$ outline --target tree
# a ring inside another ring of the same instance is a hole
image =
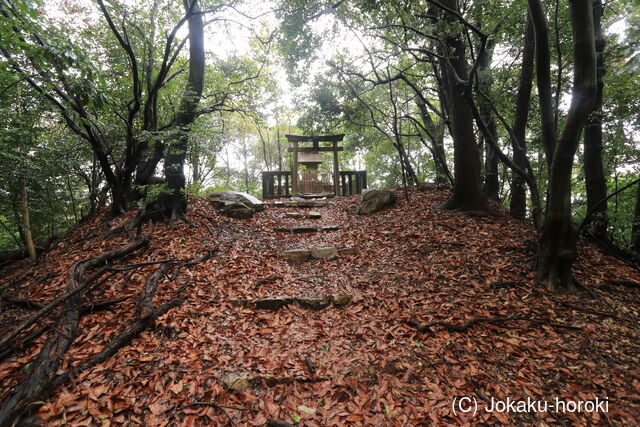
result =
[[[584,131],[584,170],[587,198],[587,211],[594,211],[591,222],[593,226],[593,234],[600,239],[608,240],[607,225],[607,203],[597,204],[606,197],[607,193],[602,157],[603,145],[602,114],[605,65],[604,55],[605,41],[602,29],[603,6],[601,0],[594,0],[593,5],[593,16],[596,46],[597,63],[596,86],[596,92],[595,101]]]
[[[577,0],[570,3],[570,9],[573,37],[574,77],[572,101],[563,128],[552,156],[548,194],[548,206],[539,243],[536,281],[547,289],[557,291],[568,291],[574,288],[571,272],[571,266],[576,257],[576,231],[571,219],[571,178],[574,156],[578,146],[579,138],[595,99],[596,93],[596,63],[595,34],[591,0]],[[540,1],[530,0],[532,13],[541,7]],[[546,73],[538,73],[538,86],[544,80]],[[537,32],[542,22],[534,17],[534,24]],[[535,46],[537,50],[549,49],[543,44]],[[544,118],[550,111],[540,111]],[[545,147],[551,146],[551,141],[545,141]],[[539,52],[538,58],[549,53]],[[541,101],[541,109],[549,108],[544,106]]]
[[[165,206],[167,216],[173,219],[180,217],[186,212],[187,203],[185,190],[186,182],[184,171],[184,164],[187,152],[188,134],[188,127],[194,122],[198,105],[203,92],[205,63],[204,36],[204,28],[203,23],[196,0],[184,0],[185,9],[188,16],[189,38],[190,43],[189,70],[188,80],[174,124],[179,130],[177,137],[170,146],[165,157],[165,175],[168,188],[170,193]]]

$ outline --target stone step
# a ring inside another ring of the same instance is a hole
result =
[[[308,200],[288,200],[286,201],[277,201],[270,204],[273,207],[302,208],[320,208],[328,206],[328,201]]]
[[[279,232],[286,233],[299,234],[320,232],[337,231],[342,227],[335,225],[331,225],[329,226],[323,226],[319,227],[313,226],[302,226],[282,227],[278,227],[274,228],[274,231]]]
[[[320,212],[316,211],[309,211],[308,213],[300,212],[285,212],[285,217],[289,218],[298,219],[321,219],[322,216]]]
[[[330,246],[326,247],[323,247],[311,249],[293,249],[284,251],[281,255],[281,257],[289,261],[296,262],[301,262],[313,259],[332,258],[339,255],[351,255],[356,254],[360,249],[356,247],[343,247],[341,248],[337,247]]]

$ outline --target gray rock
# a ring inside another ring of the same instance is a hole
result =
[[[288,250],[282,253],[282,257],[289,261],[297,262],[308,261],[311,256],[311,251],[306,249],[295,249],[291,250]]]
[[[320,212],[316,211],[310,211],[308,214],[309,219],[321,219],[322,216]]]
[[[292,227],[278,227],[274,228],[274,231],[278,232],[291,233],[301,234],[308,233],[314,233],[318,231],[318,227],[300,226],[296,226]]]
[[[325,201],[300,200],[299,200],[289,200],[284,202],[284,207],[301,208],[315,208],[326,207],[328,203]]]
[[[338,251],[336,247],[321,247],[323,248],[319,248],[311,250],[311,255],[312,257],[317,259],[326,258],[330,258],[334,257],[338,255]]]
[[[222,214],[233,218],[244,219],[253,217],[255,210],[241,203],[232,202],[223,206],[221,210]]]
[[[286,217],[291,218],[297,219],[301,219],[305,218],[305,214],[302,212],[286,212],[285,215]]]
[[[231,204],[235,203],[240,204],[252,209],[256,212],[264,210],[265,206],[263,202],[250,194],[243,192],[238,192],[227,190],[223,190],[212,193],[207,197],[215,208],[222,209]]]
[[[388,206],[394,204],[397,199],[395,193],[387,189],[365,189],[362,194],[360,207],[358,213],[364,215],[373,213],[381,210]]]

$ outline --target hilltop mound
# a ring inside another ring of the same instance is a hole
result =
[[[271,207],[249,219],[231,219],[220,215],[205,199],[192,199],[185,223],[146,225],[139,231],[152,234],[148,245],[112,262],[108,276],[87,293],[79,333],[57,370],[71,377],[46,398],[34,415],[45,424],[98,425],[144,425],[263,424],[276,421],[309,425],[392,425],[480,423],[631,423],[640,418],[639,315],[640,288],[632,286],[640,279],[639,272],[582,241],[574,275],[593,291],[572,295],[552,295],[533,286],[536,239],[532,226],[504,215],[489,217],[463,215],[437,209],[449,195],[440,188],[425,191],[399,190],[396,206],[368,216],[356,215],[358,197],[335,198],[319,209],[320,220],[290,213],[297,209]],[[132,220],[133,213],[117,219],[93,218],[62,238],[34,264],[26,259],[9,267],[0,276],[3,300],[0,321],[9,332],[35,311],[25,311],[24,300],[47,303],[66,293],[69,271],[76,262],[135,241],[135,232],[112,232]],[[608,413],[566,412],[506,413],[481,410],[492,398],[517,400],[529,397],[538,401],[585,401],[608,398]],[[22,378],[52,332],[52,327],[0,363],[0,399],[4,399]],[[97,354],[144,312],[175,301],[175,305],[111,357],[83,370],[82,363]],[[292,263],[281,257],[285,250],[335,247],[328,257]],[[481,406],[476,416],[452,411],[454,397],[471,396]],[[21,339],[55,321],[58,307],[20,335]],[[334,227],[321,232],[298,233],[275,230],[302,226],[309,228]],[[105,310],[92,309],[88,302],[117,300]],[[157,289],[148,283],[156,271]],[[628,288],[611,280],[627,280]]]

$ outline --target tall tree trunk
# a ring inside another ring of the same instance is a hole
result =
[[[23,178],[20,183],[20,198],[21,216],[24,242],[28,252],[30,258],[35,259],[36,257],[36,252],[32,237],[28,201],[27,194],[26,183]]]
[[[596,59],[594,29],[592,10],[592,0],[574,0],[569,3],[573,36],[574,74],[573,94],[570,108],[553,157],[550,174],[548,207],[539,243],[536,282],[552,291],[568,291],[574,288],[572,281],[571,268],[576,256],[576,242],[577,232],[571,220],[571,178],[574,156],[578,146],[581,132],[594,103],[596,92]]]
[[[490,144],[485,142],[484,183],[483,189],[487,197],[497,200],[499,199],[498,157]],[[486,47],[478,61],[478,86],[484,93],[490,96],[493,81],[491,73],[491,62],[493,51],[493,42],[489,40]],[[498,141],[497,130],[495,117],[490,106],[486,100],[482,99],[479,103],[479,106],[482,118],[492,136],[493,140]]]
[[[175,122],[180,133],[165,153],[165,176],[168,189],[170,193],[165,206],[167,216],[173,219],[180,217],[186,212],[187,202],[185,191],[185,182],[184,165],[187,148],[189,127],[194,121],[196,117],[196,112],[203,90],[205,65],[204,28],[202,18],[197,4],[191,8],[192,3],[198,0],[183,0],[186,12],[193,10],[188,20],[190,51],[188,83],[183,94],[181,104]]]
[[[454,145],[454,180],[453,197],[443,206],[448,209],[475,210],[485,210],[489,209],[488,201],[481,187],[480,158],[475,138],[472,112],[464,96],[464,91],[468,89],[465,83],[468,79],[468,66],[465,54],[465,46],[461,33],[445,35],[445,43],[448,50],[440,61],[440,65],[449,113],[451,134]],[[458,0],[446,0],[441,3],[452,10],[459,10]],[[450,23],[456,22],[456,18],[449,12],[444,12],[445,20]]]
[[[513,158],[515,165],[524,170],[526,167],[526,141],[525,137],[530,104],[534,63],[535,47],[534,30],[530,15],[528,13],[524,42],[523,57],[518,88],[515,103],[515,114],[513,128],[513,132],[516,139],[512,139]],[[514,172],[512,177],[511,190],[510,212],[513,217],[523,219],[526,217],[526,196],[525,183],[522,177]]]
[[[528,0],[529,10],[535,32],[535,47],[537,84],[540,106],[541,130],[544,150],[548,168],[551,168],[554,151],[557,144],[556,128],[554,114],[554,105],[552,95],[549,40],[546,16],[545,10],[541,0]]]
[[[638,184],[637,189],[636,202],[634,212],[634,220],[632,230],[632,235],[630,248],[635,251],[640,253],[640,184]]]
[[[596,89],[597,87],[595,102],[591,113],[588,118],[584,134],[584,169],[587,198],[587,211],[595,209],[591,221],[593,234],[603,240],[607,240],[607,203],[603,203],[596,207],[597,203],[605,198],[607,193],[602,157],[603,146],[602,141],[602,116],[603,90],[604,84],[603,79],[605,71],[604,54],[605,41],[602,31],[601,21],[603,13],[603,6],[601,0],[593,0],[593,14],[597,60]]]

